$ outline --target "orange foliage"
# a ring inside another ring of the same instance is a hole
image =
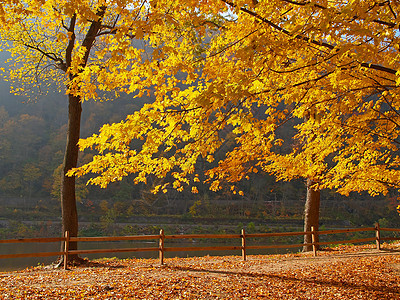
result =
[[[99,154],[89,163],[69,174],[80,175],[91,173],[98,174],[89,181],[105,188],[109,182],[121,180],[127,174],[136,174],[136,182],[145,182],[149,173],[163,178],[169,173],[173,178],[172,186],[180,191],[187,185],[195,185],[195,166],[198,161],[204,162],[211,191],[220,190],[222,181],[237,182],[256,169],[275,174],[278,179],[287,180],[301,177],[313,179],[319,189],[328,188],[347,194],[352,191],[367,191],[372,195],[386,193],[390,187],[398,186],[400,175],[400,158],[398,154],[398,137],[400,133],[399,45],[400,39],[396,25],[400,14],[400,4],[396,2],[356,1],[253,1],[249,0],[233,1],[222,0],[186,1],[161,0],[147,9],[153,11],[142,25],[140,37],[154,50],[147,54],[148,60],[137,62],[136,68],[120,73],[117,80],[131,79],[130,89],[141,87],[142,93],[151,87],[155,89],[156,101],[119,123],[103,126],[99,134],[80,142],[81,148],[95,148]],[[212,163],[217,152],[226,144],[230,145],[229,151],[216,167]],[[293,136],[285,139],[279,136],[279,128],[292,123]],[[133,140],[144,140],[141,149],[130,148]],[[158,186],[155,191],[164,190],[166,186]]]
[[[381,299],[400,299],[400,257],[395,253],[378,252],[367,246],[359,247],[341,247],[322,252],[315,258],[307,254],[295,254],[263,256],[249,256],[249,260],[244,262],[237,256],[190,258],[175,258],[166,260],[166,266],[159,267],[156,260],[150,259],[103,260],[91,263],[84,267],[75,267],[68,271],[40,267],[12,273],[0,273],[0,298],[5,299],[172,299]]]

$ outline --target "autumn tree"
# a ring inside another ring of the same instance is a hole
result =
[[[311,215],[318,216],[319,191],[325,187],[346,194],[353,191],[367,191],[372,195],[386,192],[393,187],[398,187],[400,158],[397,153],[399,142],[400,107],[397,71],[399,67],[399,38],[398,31],[400,4],[393,1],[293,1],[289,0],[265,1],[239,1],[215,0],[194,2],[189,1],[158,1],[154,10],[169,8],[167,16],[174,20],[174,28],[166,27],[159,39],[144,36],[155,49],[152,54],[151,79],[156,91],[157,100],[118,124],[104,125],[99,134],[80,142],[82,148],[94,147],[99,153],[92,161],[70,174],[99,173],[89,182],[105,187],[108,183],[119,180],[131,173],[136,174],[136,182],[145,182],[148,175],[153,174],[161,178],[170,173],[173,178],[172,186],[180,191],[189,184],[196,193],[196,184],[201,178],[194,167],[200,158],[212,163],[225,138],[224,130],[228,130],[235,136],[235,146],[214,168],[211,164],[205,174],[212,190],[219,190],[224,182],[232,183],[232,192],[238,192],[234,183],[246,178],[249,173],[261,171],[274,174],[280,180],[307,178],[308,198],[306,206],[313,207]],[[292,120],[296,131],[292,138],[284,140],[277,133]],[[140,149],[132,149],[129,144],[136,139],[145,141]],[[318,227],[317,217],[312,222],[306,214],[306,231],[312,225]],[[163,70],[169,70],[170,79],[165,80]],[[165,190],[166,184],[155,187],[155,191]],[[176,74],[186,74],[182,81]],[[183,30],[189,22],[191,30]]]
[[[64,158],[61,187],[62,219],[63,232],[68,230],[71,236],[78,236],[78,221],[75,190],[75,176],[66,176],[67,171],[77,166],[82,102],[89,100],[106,100],[118,97],[119,93],[132,93],[140,89],[142,77],[151,77],[151,70],[148,75],[145,66],[151,62],[145,60],[144,44],[137,48],[137,40],[141,38],[144,30],[157,32],[158,15],[149,21],[150,8],[147,1],[27,1],[0,1],[0,16],[2,23],[0,30],[1,49],[9,51],[12,57],[8,62],[11,67],[10,72],[4,76],[13,83],[12,92],[30,97],[50,89],[58,89],[66,93],[69,105],[67,142]],[[73,244],[71,249],[76,249],[77,245]]]

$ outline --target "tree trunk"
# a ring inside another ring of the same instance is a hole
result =
[[[319,224],[319,219],[320,197],[320,190],[315,190],[312,186],[315,182],[310,179],[307,179],[307,197],[305,206],[304,223],[304,231],[310,231],[313,225],[315,230],[318,230]],[[311,235],[304,235],[304,243],[312,243]],[[311,245],[309,246],[304,246],[303,249],[304,252],[311,251],[313,250]],[[316,237],[316,242],[320,241],[318,235]],[[319,248],[317,245],[317,249]]]
[[[81,113],[82,109],[81,105],[80,98],[69,94],[69,109],[68,126],[66,150],[64,157],[63,170],[61,188],[62,223],[62,232],[69,231],[71,237],[76,237],[78,234],[78,221],[75,192],[75,177],[66,176],[66,173],[72,168],[77,167],[78,155],[79,150],[78,148],[78,144],[80,133],[80,129]],[[72,250],[77,250],[77,242],[71,242],[68,247]],[[68,256],[71,261],[77,258],[77,256]]]
[[[68,94],[69,105],[68,126],[66,150],[64,156],[63,171],[61,185],[62,226],[62,232],[69,231],[69,237],[77,237],[78,233],[78,219],[76,203],[75,188],[75,177],[65,176],[70,169],[77,167],[79,149],[78,144],[80,133],[80,125],[82,108],[80,96]],[[86,49],[81,66],[82,70],[86,65],[93,45],[97,35],[101,29],[101,23],[107,7],[105,6],[100,6],[96,14],[100,18],[92,22],[81,45]],[[65,72],[71,67],[73,51],[76,37],[74,31],[77,19],[77,15],[75,14],[71,17],[68,29],[70,36],[65,55],[65,63],[60,63],[59,68]],[[81,261],[77,255],[68,255],[69,262],[74,261]],[[77,242],[69,242],[69,250],[77,250]],[[69,78],[71,82],[78,74],[69,73]]]

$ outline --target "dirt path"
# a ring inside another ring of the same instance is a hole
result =
[[[66,271],[47,267],[40,267],[16,272],[0,273],[0,299],[400,299],[400,246],[391,244],[382,251],[374,250],[373,246],[343,247],[320,252],[316,258],[309,254],[265,255],[249,256],[245,263],[239,256],[180,258],[165,259],[165,266],[159,266],[158,261],[154,259],[129,259],[123,260],[111,259],[92,262],[86,266],[76,267]]]

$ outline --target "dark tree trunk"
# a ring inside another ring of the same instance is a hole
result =
[[[304,223],[304,231],[310,231],[312,226],[314,226],[314,230],[318,230],[319,224],[319,219],[320,197],[320,190],[316,190],[312,187],[314,183],[311,179],[307,179],[307,197],[305,206]],[[304,243],[311,243],[312,241],[311,235],[304,235]],[[312,245],[308,246],[303,246],[303,252],[312,251]],[[318,236],[316,236],[316,242],[320,241],[319,240]]]
[[[78,144],[80,133],[81,111],[82,113],[81,97],[68,94],[69,105],[68,128],[66,149],[64,157],[63,170],[61,185],[62,228],[62,232],[69,231],[69,237],[77,237],[78,233],[78,219],[76,203],[75,188],[75,177],[65,176],[70,169],[77,167],[79,149]],[[97,35],[101,28],[101,22],[106,10],[106,6],[101,6],[96,13],[99,19],[92,22],[84,39],[82,45],[86,49],[81,66],[82,70],[86,66],[91,50]],[[68,72],[68,68],[71,67],[72,57],[76,37],[74,32],[77,18],[76,13],[71,17],[68,29],[70,36],[65,55],[65,63],[59,64],[59,68],[65,72]],[[80,261],[78,255],[68,255],[69,262],[74,261]],[[69,250],[77,250],[77,242],[69,242]],[[68,78],[72,81],[79,74],[74,74],[70,73]]]
[[[69,111],[68,126],[66,150],[64,157],[61,191],[62,221],[62,232],[69,231],[71,237],[76,237],[78,233],[78,221],[75,192],[75,177],[66,176],[66,173],[72,168],[77,167],[78,155],[79,150],[78,147],[78,143],[80,135],[80,129],[81,113],[82,109],[81,105],[80,98],[69,94]],[[68,247],[72,250],[77,250],[77,242],[71,242]],[[70,256],[71,260],[77,259],[76,257]]]

